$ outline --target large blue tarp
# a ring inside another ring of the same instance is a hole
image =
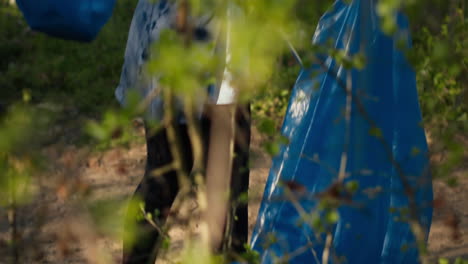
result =
[[[108,20],[112,14],[116,0],[15,0],[23,14],[30,27],[35,30],[57,37],[74,40],[83,41],[90,41],[94,39],[102,27]]]
[[[418,247],[407,220],[411,218],[423,226],[423,231],[428,232],[431,221],[432,183],[428,169],[427,146],[424,130],[421,125],[421,117],[416,88],[415,74],[401,51],[396,46],[409,47],[408,21],[401,14],[397,15],[398,30],[393,38],[381,32],[380,19],[376,13],[376,0],[361,0],[345,1],[337,0],[332,9],[321,18],[312,41],[317,45],[331,45],[334,49],[344,50],[351,56],[362,52],[367,62],[362,70],[348,70],[334,60],[331,56],[318,54],[315,64],[302,70],[294,88],[281,132],[291,141],[282,147],[279,155],[274,158],[252,239],[252,248],[260,252],[262,263],[272,263],[279,259],[286,260],[290,263],[321,263],[327,233],[331,239],[329,263],[361,264],[366,263],[413,264],[418,262]],[[325,194],[345,202],[339,203],[337,220],[331,206],[324,206],[318,202]],[[345,192],[342,186],[359,187],[351,196],[352,188]],[[319,222],[317,216],[326,216],[329,221]],[[415,199],[410,210],[408,194]],[[343,185],[339,181],[339,175],[344,175]],[[408,210],[416,213],[412,218]]]

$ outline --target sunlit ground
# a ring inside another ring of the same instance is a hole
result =
[[[32,203],[19,211],[19,229],[23,238],[20,263],[117,263],[121,257],[121,242],[119,233],[124,212],[124,203],[134,190],[143,174],[146,154],[145,145],[141,143],[135,143],[129,148],[114,148],[101,153],[90,153],[86,147],[78,148],[72,145],[53,145],[42,151],[55,163],[46,174],[41,176],[41,187],[37,189],[39,193]],[[435,198],[442,197],[446,200],[438,199],[429,241],[429,249],[431,257],[446,257],[452,259],[468,256],[468,178],[463,176],[468,173],[468,166],[464,165],[454,173],[459,180],[458,186],[451,188],[441,181],[435,181]],[[270,164],[268,156],[261,151],[259,133],[253,132],[252,153],[254,164],[251,171],[251,197],[257,201],[250,203],[250,211],[249,226],[252,231],[259,205],[258,199],[261,195]],[[185,237],[191,230],[175,225],[170,234],[172,241],[168,253],[157,263],[171,263],[176,257],[186,241]],[[6,239],[10,234],[4,211],[0,211],[0,238]],[[0,250],[0,263],[8,263],[5,257],[9,254],[3,245]],[[193,202],[188,202],[186,206],[192,215],[196,215],[197,209]],[[437,162],[440,157],[434,154],[433,162]],[[141,128],[136,133],[143,136]]]

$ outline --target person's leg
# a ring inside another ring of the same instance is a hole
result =
[[[145,212],[153,214],[154,222],[162,227],[166,220],[173,202],[179,190],[179,186],[176,172],[173,170],[157,176],[151,174],[154,170],[170,164],[172,159],[169,143],[164,129],[153,135],[149,135],[147,129],[147,163],[145,175],[142,181],[134,194],[134,198],[140,199],[144,202]],[[157,256],[158,250],[156,246],[160,238],[160,234],[158,230],[150,224],[147,220],[139,218],[135,215],[127,215],[125,221],[125,232],[135,232],[129,235],[134,238],[130,240],[124,240],[124,264],[153,264]],[[184,147],[188,144],[186,130],[186,126],[179,126],[181,143]],[[183,156],[191,156],[191,148],[189,146]]]
[[[231,181],[232,202],[233,208],[231,211],[232,230],[231,231],[231,250],[238,254],[244,252],[244,246],[248,241],[248,205],[246,200],[245,203],[237,203],[241,194],[247,194],[249,185],[249,160],[250,138],[251,133],[250,128],[250,104],[240,106],[236,113],[235,144],[233,166]]]

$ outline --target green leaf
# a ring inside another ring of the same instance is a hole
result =
[[[346,183],[346,188],[349,192],[354,193],[359,189],[359,185],[358,181],[350,181]]]
[[[440,258],[438,262],[440,264],[449,264],[449,260],[445,258]]]
[[[370,129],[369,132],[370,135],[375,137],[378,138],[382,138],[383,134],[381,129],[377,127],[374,127]]]
[[[328,224],[333,224],[337,222],[338,222],[339,218],[339,214],[338,214],[337,210],[333,210],[329,212],[326,215],[326,220]]]
[[[270,119],[263,119],[258,126],[260,132],[270,136],[274,135],[276,132],[276,126],[274,121]]]

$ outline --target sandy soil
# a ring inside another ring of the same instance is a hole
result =
[[[121,244],[119,235],[105,230],[119,230],[124,209],[124,203],[134,190],[143,174],[145,159],[145,144],[139,143],[127,149],[117,148],[101,153],[90,154],[86,148],[78,148],[72,145],[53,146],[43,151],[55,164],[47,174],[41,176],[40,187],[36,187],[39,194],[28,206],[19,209],[18,224],[23,239],[20,263],[64,264],[99,263],[118,263],[121,257]],[[459,181],[459,186],[452,188],[440,181],[435,181],[434,186],[438,205],[435,211],[429,242],[430,255],[434,261],[438,256],[453,259],[460,257],[468,258],[468,165],[454,173]],[[255,159],[251,170],[250,195],[255,198],[261,196],[270,165],[270,159],[261,151],[258,133],[253,133],[252,155]],[[106,206],[98,207],[97,215],[106,209],[114,213],[100,229],[92,224],[94,215],[83,213],[93,209],[97,202]],[[172,240],[172,250],[180,249],[184,242],[183,238],[187,230],[183,228],[173,228],[170,233]],[[5,211],[0,211],[0,241],[5,241],[10,232]],[[259,205],[257,202],[250,204],[249,226],[251,230],[254,224]],[[0,263],[8,263],[7,245],[0,242]],[[85,193],[85,199],[81,198],[80,193]],[[173,260],[173,256],[169,252],[168,258]],[[189,201],[186,206],[192,206]]]

